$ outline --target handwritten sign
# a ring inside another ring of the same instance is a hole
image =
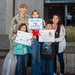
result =
[[[18,36],[16,37],[15,42],[18,43],[26,45],[31,46],[31,40],[30,40],[32,37],[32,33],[23,32],[18,30],[17,33]]]
[[[39,31],[40,35],[39,38],[39,42],[54,42],[55,38],[55,30],[41,30]]]
[[[42,18],[29,18],[28,21],[29,24],[28,29],[31,30],[39,30],[43,29],[43,22]]]

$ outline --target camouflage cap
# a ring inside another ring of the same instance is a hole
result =
[[[29,8],[24,4],[22,4],[18,7],[21,8],[25,8],[23,7]]]

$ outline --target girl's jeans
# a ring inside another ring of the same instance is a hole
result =
[[[33,39],[32,50],[32,75],[40,75],[41,65],[40,52],[40,45],[36,39]]]
[[[55,48],[56,53],[54,61],[54,71],[56,74],[56,69],[57,65],[56,60],[56,56],[57,54],[58,58],[60,65],[60,73],[64,74],[64,63],[63,52],[62,53],[58,53],[58,45],[56,45]]]
[[[54,70],[53,72],[54,68],[54,60],[46,60],[42,59],[41,63],[42,61],[42,75],[54,75]]]
[[[27,61],[27,54],[23,55],[17,55],[17,63],[16,68],[15,75],[20,75],[21,68],[22,68],[23,74],[23,75],[27,75],[27,63],[26,65]]]

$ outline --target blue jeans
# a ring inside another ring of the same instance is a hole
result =
[[[56,45],[55,48],[56,53],[54,61],[54,71],[56,74],[57,63],[56,62],[57,58],[56,60],[56,54],[58,56],[58,60],[60,64],[60,73],[64,74],[64,63],[63,52],[62,53],[58,53],[58,45]]]
[[[41,65],[40,52],[40,45],[36,39],[33,39],[32,50],[32,75],[40,75]]]
[[[54,75],[54,70],[53,72],[54,67],[53,69],[54,65],[54,60],[46,60],[42,59],[41,63],[42,61],[42,75]]]
[[[20,74],[21,69],[22,67],[23,75],[27,75],[27,63],[26,65],[27,61],[27,55],[26,54],[24,55],[17,55],[17,63],[16,68],[15,75],[20,75]]]

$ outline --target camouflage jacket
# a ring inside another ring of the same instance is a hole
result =
[[[18,28],[21,23],[23,23],[27,24],[28,22],[29,15],[25,14],[25,17],[23,19],[20,15],[20,14],[16,15],[12,20],[12,22],[10,28],[9,36],[10,44],[12,44],[12,36],[14,35]]]

